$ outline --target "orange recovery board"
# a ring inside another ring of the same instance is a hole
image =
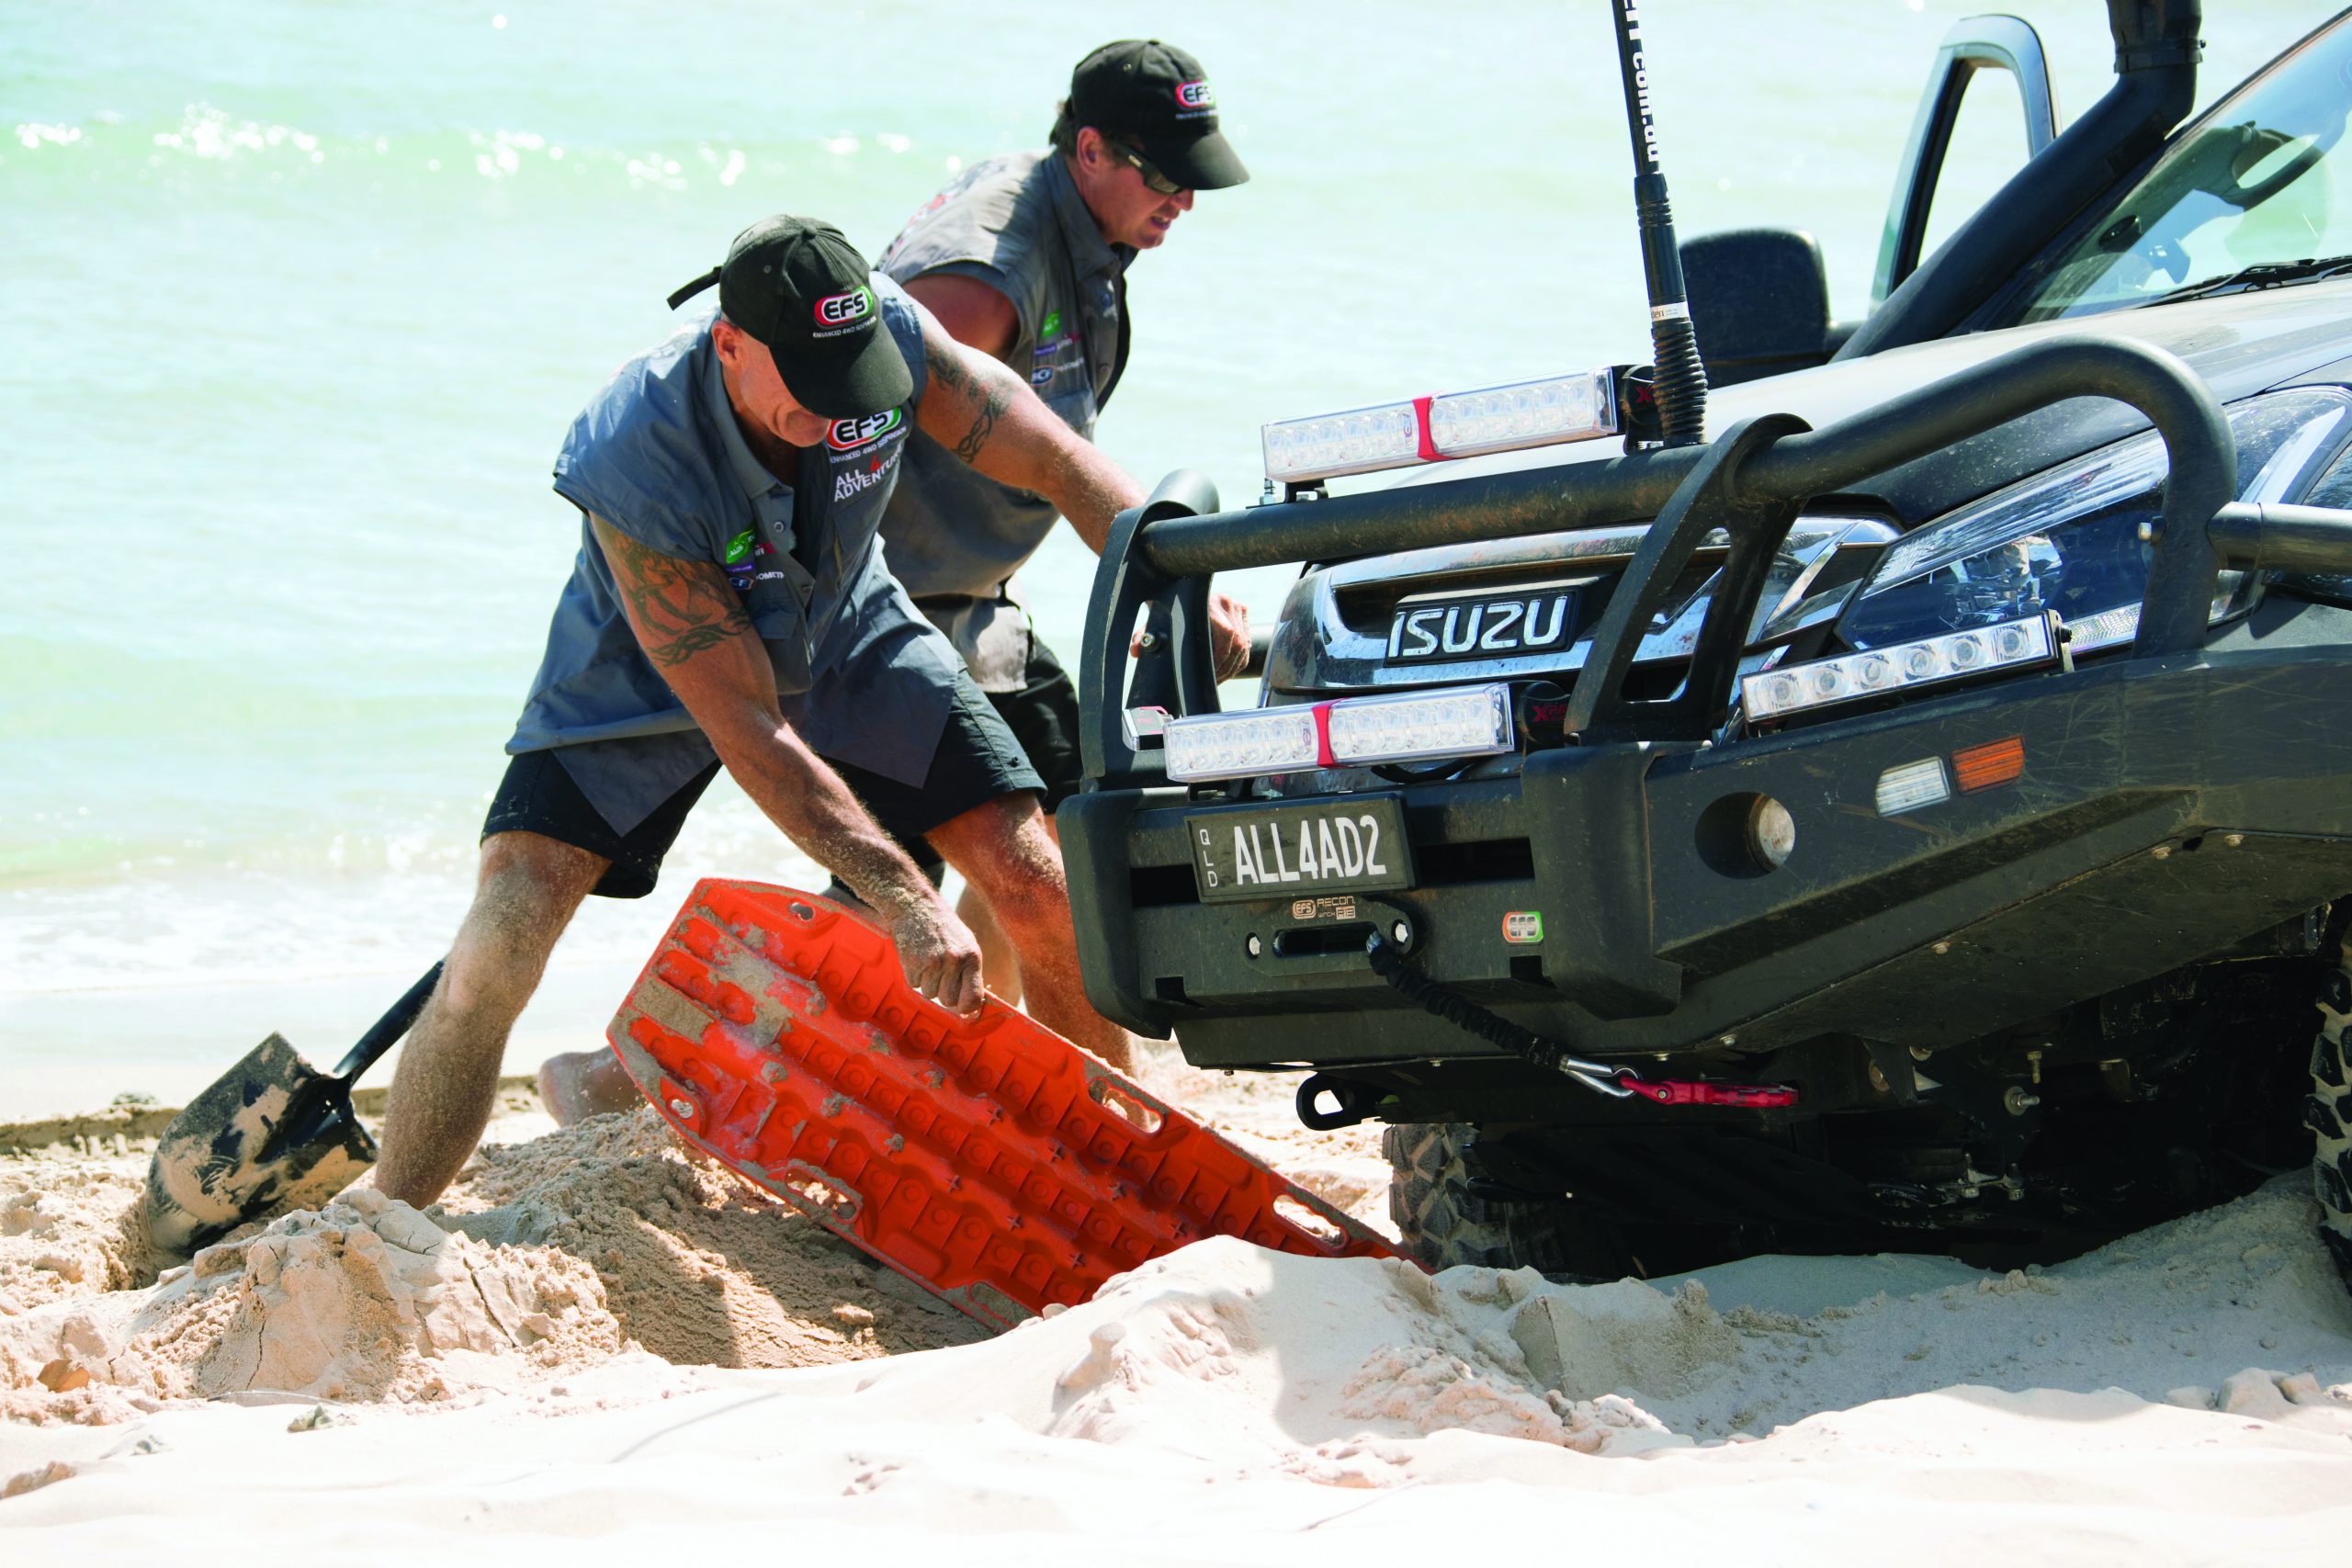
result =
[[[973,1019],[959,1019],[907,986],[889,937],[864,916],[813,895],[756,883],[707,879],[697,884],[608,1031],[613,1050],[657,1111],[693,1145],[980,1321],[1002,1329],[1053,1304],[1084,1302],[1110,1277],[1208,1235],[1231,1235],[1271,1248],[1309,1256],[1390,1256],[1381,1238],[992,995]]]

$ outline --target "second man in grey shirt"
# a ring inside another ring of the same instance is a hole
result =
[[[1077,65],[1045,151],[1004,154],[970,166],[916,214],[877,264],[956,338],[1021,372],[1050,411],[1087,439],[1125,368],[1130,338],[1125,272],[1138,252],[1158,247],[1200,191],[1240,185],[1249,174],[1219,130],[1214,94],[1196,58],[1159,40],[1122,40],[1095,49]],[[1045,498],[990,480],[918,432],[881,527],[891,571],[963,656],[975,681],[1009,724],[1045,783],[1047,812],[1079,787],[1078,704],[1070,676],[1034,632],[1016,574],[1048,536],[1058,513]],[[1236,673],[1248,656],[1246,612],[1221,595],[1216,602],[1218,674]],[[984,907],[967,894],[960,912],[982,941],[987,972],[1006,995],[1015,967]],[[1105,541],[1081,527],[1087,544],[1099,552]]]

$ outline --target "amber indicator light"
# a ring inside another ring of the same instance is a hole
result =
[[[1974,792],[2013,782],[2022,773],[2024,752],[2021,738],[2014,737],[1955,751],[1951,758],[1955,781],[1962,793]]]

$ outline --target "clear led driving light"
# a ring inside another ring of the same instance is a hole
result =
[[[1266,424],[1261,431],[1266,476],[1279,483],[1296,483],[1402,466],[1422,460],[1421,412],[1409,400],[1313,418]]]
[[[1611,372],[1596,371],[1463,393],[1441,395],[1430,400],[1429,422],[1430,443],[1439,457],[1452,458],[1537,445],[1582,439],[1614,433]]]
[[[1329,705],[1328,733],[1330,755],[1340,764],[1421,761],[1494,754],[1511,750],[1515,743],[1508,685],[1498,683],[1483,686],[1341,700]]]
[[[1749,721],[1769,720],[1894,691],[1959,679],[2002,669],[2017,669],[2056,660],[2056,645],[2049,615],[1941,635],[1912,642],[1786,668],[1742,679],[1743,700]]]
[[[1186,781],[1242,777],[1316,767],[1323,754],[1317,709],[1301,705],[1173,719],[1168,723],[1163,740],[1166,771],[1170,778]]]
[[[1303,484],[1351,474],[1618,434],[1614,370],[1605,369],[1456,393],[1439,394],[1317,417],[1268,423],[1261,431],[1266,476],[1278,484]]]
[[[1517,742],[1507,682],[1344,699],[1311,705],[1173,719],[1165,728],[1165,765],[1170,778],[1190,782],[1252,776],[1318,767],[1354,766],[1487,756],[1511,750]]]

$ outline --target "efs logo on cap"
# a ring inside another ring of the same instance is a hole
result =
[[[1193,79],[1177,84],[1173,90],[1176,102],[1183,108],[1196,110],[1214,109],[1216,99],[1206,79]]]
[[[833,422],[829,427],[826,437],[827,446],[835,451],[850,451],[872,442],[897,427],[901,418],[901,411],[895,408],[860,419],[845,419]]]
[[[870,288],[861,287],[851,290],[820,298],[814,304],[814,319],[820,327],[845,328],[869,316],[874,309],[874,299]]]

